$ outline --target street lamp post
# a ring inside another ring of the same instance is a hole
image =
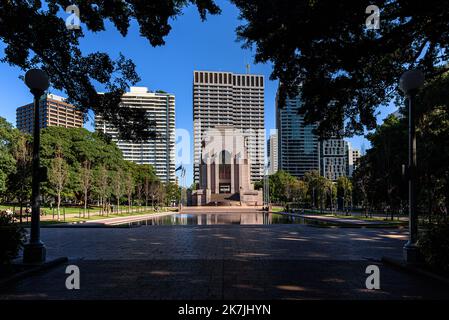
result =
[[[263,204],[264,210],[269,211],[270,211],[270,207],[269,190],[269,177],[268,166],[265,166],[264,170],[263,185]]]
[[[24,263],[40,263],[45,261],[46,257],[46,250],[44,245],[40,239],[40,183],[41,179],[40,156],[40,127],[39,104],[40,98],[49,87],[49,82],[48,75],[43,71],[39,69],[30,69],[25,76],[25,83],[29,88],[34,97],[34,119],[33,142],[32,184],[32,196],[31,200],[32,204],[31,222],[30,241],[24,246],[23,257]]]
[[[409,145],[408,160],[409,164],[408,169],[409,195],[409,239],[404,248],[404,258],[406,263],[411,264],[418,262],[418,249],[416,244],[418,236],[418,226],[417,207],[415,191],[416,169],[417,162],[416,159],[416,143],[415,120],[415,98],[418,91],[424,82],[424,76],[422,72],[418,70],[410,70],[401,75],[399,86],[402,91],[406,94],[408,102],[408,109]]]

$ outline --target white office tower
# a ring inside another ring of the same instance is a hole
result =
[[[249,158],[251,182],[259,181],[263,179],[264,170],[265,142],[264,117],[264,76],[251,74],[235,74],[227,72],[194,71],[193,88],[193,109],[194,131],[194,182],[199,183],[199,167],[201,156],[201,144],[206,131],[221,126],[230,126],[244,133]]]
[[[267,146],[268,166],[268,171],[270,175],[275,174],[278,170],[278,136],[277,132],[272,134],[271,134],[267,142]]]
[[[359,159],[360,159],[361,155],[361,151],[352,147],[351,143],[347,142],[346,143],[347,171],[347,175],[348,177],[352,177],[354,172],[357,168]]]
[[[157,176],[164,182],[176,182],[175,167],[175,96],[171,94],[160,92],[151,92],[145,87],[131,87],[129,92],[125,93],[122,98],[122,104],[128,107],[145,109],[147,118],[155,122],[155,128],[150,128],[156,132],[157,137],[148,141],[142,142],[123,141],[118,138],[118,132],[111,124],[107,123],[98,115],[95,116],[95,129],[111,136],[112,140],[117,143],[118,148],[122,151],[124,159],[130,161],[140,164],[151,164],[155,169]]]

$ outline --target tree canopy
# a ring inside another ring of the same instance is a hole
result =
[[[449,72],[434,80],[427,83],[422,92],[417,103],[417,158],[416,185],[419,212],[431,215],[447,216],[449,212],[449,149],[447,141],[449,140],[449,115],[447,86],[449,79]],[[390,115],[368,138],[372,146],[362,158],[354,175],[355,190],[358,194],[357,198],[364,198],[365,205],[380,208],[390,208],[398,210],[405,204],[408,197],[406,179],[402,174],[402,165],[407,165],[408,137],[408,124],[407,119],[404,114],[400,119]]]
[[[12,149],[15,141],[15,137],[19,134],[17,129],[13,129],[12,125],[7,122],[4,118],[0,117],[0,194],[6,190],[7,176],[15,171],[15,160],[12,154]]]
[[[130,85],[134,85],[140,80],[133,62],[121,55],[115,60],[103,52],[95,52],[84,55],[81,50],[79,44],[86,31],[97,32],[105,30],[105,20],[110,20],[121,35],[126,37],[131,21],[136,21],[139,25],[140,34],[147,39],[152,46],[160,46],[165,43],[164,38],[171,32],[170,20],[180,15],[186,6],[193,5],[197,7],[202,20],[206,19],[207,14],[217,14],[221,11],[212,0],[167,0],[81,1],[77,3],[82,16],[82,28],[69,30],[60,14],[73,2],[66,0],[29,1],[23,0],[8,1],[0,0],[0,41],[5,44],[4,57],[0,60],[25,70],[38,66],[48,73],[53,88],[64,91],[68,97],[68,101],[72,103],[87,116],[87,111],[92,110],[114,125],[119,131],[123,139],[146,139],[154,136],[154,131],[147,129],[152,127],[152,122],[143,116],[143,110],[134,108],[120,107],[121,96]],[[105,94],[97,94],[96,83],[105,88]]]
[[[123,162],[122,153],[114,143],[105,139],[101,133],[91,132],[83,128],[48,127],[42,130],[41,143],[41,150],[42,164],[49,167],[49,162],[54,158],[57,152],[60,152],[72,168],[81,168],[83,162],[87,160],[92,163],[94,169],[100,165],[104,165],[111,169],[115,169],[119,166],[124,166],[120,163]]]
[[[341,198],[341,202],[342,206],[349,206],[352,195],[352,183],[348,178],[344,177],[337,182],[339,186],[339,193],[337,193],[337,185],[330,180],[320,175],[318,171],[307,172],[303,178],[299,179],[293,176],[284,170],[280,170],[269,176],[270,201],[274,203],[280,203],[284,204],[291,203],[300,207],[319,208],[323,209],[326,207],[335,208],[334,203],[337,198]],[[259,181],[255,183],[255,188],[259,190],[263,188],[263,181]]]
[[[373,1],[289,0],[232,0],[241,11],[241,18],[245,21],[237,30],[238,35],[247,47],[256,47],[256,62],[272,62],[274,66],[271,78],[281,80],[281,107],[286,96],[296,95],[300,85],[303,102],[300,112],[305,114],[306,121],[310,123],[318,123],[318,133],[322,136],[329,136],[341,132],[344,126],[346,135],[363,134],[365,129],[374,129],[376,125],[376,108],[386,104],[401,95],[397,87],[400,76],[407,69],[418,68],[425,72],[426,79],[433,80],[438,79],[447,68],[449,48],[449,8],[446,1],[396,1],[385,0],[374,3],[380,8],[380,30],[368,30],[364,24],[369,15],[364,12]]]
[[[53,202],[55,198],[73,203],[79,203],[84,202],[84,208],[90,202],[97,200],[103,205],[110,203],[112,198],[115,203],[120,203],[125,195],[129,206],[133,202],[143,204],[145,189],[149,189],[151,184],[162,185],[157,176],[154,167],[150,165],[141,165],[124,160],[122,153],[114,142],[97,132],[91,132],[83,128],[48,127],[42,130],[41,141],[41,164],[48,169],[48,180],[42,184],[42,194],[45,203]],[[28,202],[31,190],[31,151],[32,137],[17,130],[4,119],[0,117],[0,197],[7,202],[17,202],[22,206]],[[167,196],[164,201],[177,201],[177,194],[169,191],[178,187],[167,184],[162,186],[163,190],[167,189]],[[121,192],[116,193],[115,189],[117,185]]]
[[[296,95],[300,85],[303,102],[299,112],[304,113],[307,123],[318,123],[317,132],[324,138],[344,131],[345,135],[361,134],[376,127],[376,109],[401,96],[397,88],[398,79],[404,71],[411,68],[421,68],[425,73],[426,79],[437,80],[447,69],[449,46],[449,8],[445,1],[420,2],[416,1],[383,0],[375,2],[380,10],[380,30],[366,29],[365,22],[368,16],[365,11],[372,1],[290,0],[231,0],[240,11],[243,23],[237,30],[237,35],[246,47],[256,47],[255,62],[273,62],[272,79],[279,79],[281,83],[280,106],[287,95]],[[119,107],[121,96],[127,87],[140,81],[133,62],[120,54],[116,60],[102,52],[83,54],[79,46],[80,40],[88,32],[100,32],[105,30],[105,21],[109,19],[122,36],[127,35],[131,21],[136,21],[141,35],[153,46],[165,45],[165,38],[171,30],[170,21],[180,15],[186,6],[195,4],[203,20],[210,14],[219,14],[220,10],[213,0],[168,0],[80,1],[78,5],[82,16],[82,29],[68,30],[61,15],[72,2],[65,0],[27,1],[0,1],[0,40],[7,46],[2,61],[26,70],[37,65],[49,73],[53,88],[67,92],[68,99],[86,114],[89,108],[116,126],[124,139],[139,139],[154,136],[154,132],[148,129],[153,123],[141,115],[143,110]],[[105,94],[98,95],[94,83],[105,87]],[[23,23],[23,17],[27,17],[27,23]]]

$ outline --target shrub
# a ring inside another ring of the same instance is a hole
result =
[[[426,232],[421,236],[418,242],[418,245],[423,256],[425,260],[431,267],[449,274],[449,222],[442,222],[437,224],[430,226]]]
[[[25,239],[25,230],[16,223],[15,223],[12,215],[5,212],[0,212],[0,265],[8,264],[18,255],[20,250],[23,246]]]

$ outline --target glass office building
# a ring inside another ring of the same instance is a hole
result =
[[[317,125],[306,125],[304,122],[304,117],[297,112],[301,104],[301,99],[300,95],[294,98],[287,98],[283,107],[279,106],[279,89],[276,100],[276,125],[278,132],[278,166],[279,170],[283,170],[298,178],[302,178],[306,172],[313,171],[320,171],[320,156],[319,141],[317,136],[312,132]]]

